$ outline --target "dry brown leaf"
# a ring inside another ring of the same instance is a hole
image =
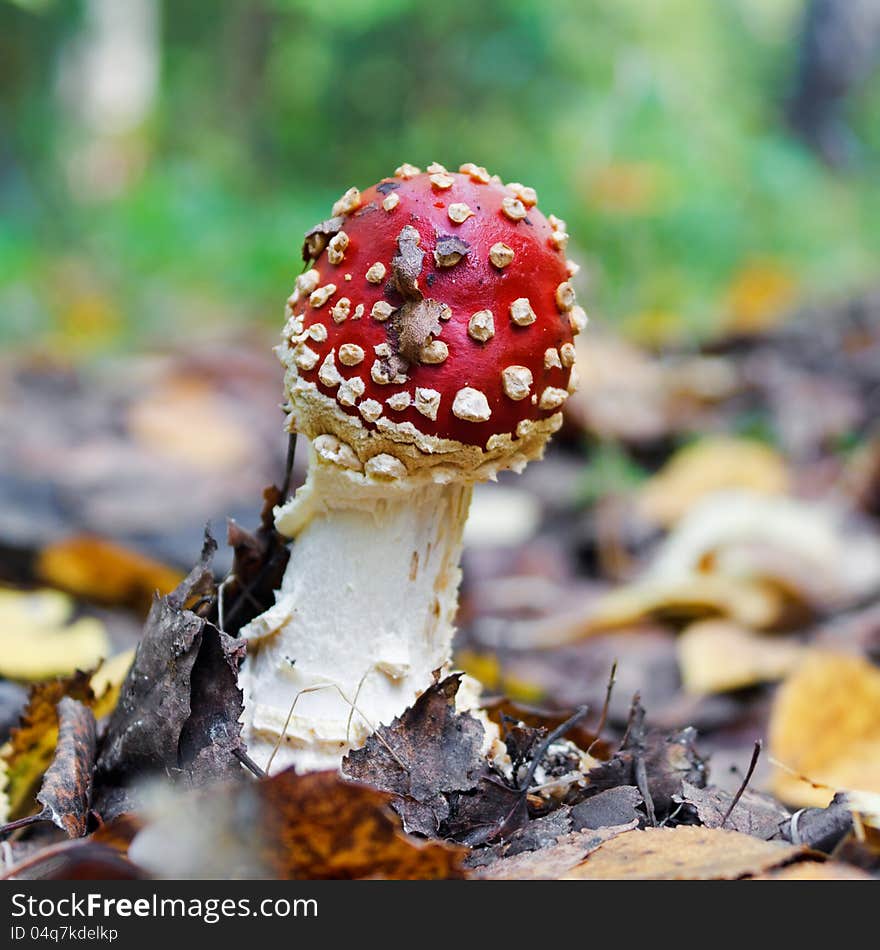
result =
[[[668,527],[675,523],[705,497],[718,491],[742,489],[765,495],[784,495],[789,489],[789,477],[785,463],[779,454],[769,446],[752,440],[718,437],[705,439],[680,449],[661,470],[648,481],[642,489],[638,502],[640,512],[651,520]]]
[[[4,748],[3,758],[7,772],[6,790],[9,802],[8,819],[17,819],[33,811],[34,799],[42,776],[52,760],[58,737],[58,723],[57,704],[66,696],[88,704],[94,699],[90,684],[90,674],[78,672],[67,678],[61,678],[37,684],[33,687],[19,726],[12,730],[10,740]]]
[[[133,650],[101,665],[94,674],[77,672],[66,678],[58,678],[38,683],[33,686],[18,726],[12,730],[9,742],[4,745],[0,757],[6,797],[6,814],[1,817],[6,820],[22,817],[33,810],[34,799],[41,777],[52,760],[58,737],[57,704],[66,696],[84,703],[91,709],[96,719],[100,719],[112,711],[118,699],[120,687],[130,665]]]
[[[636,830],[606,842],[568,873],[564,879],[670,879],[681,880],[734,879],[748,877],[789,862],[804,852],[802,848],[781,842],[764,841],[739,832],[688,826],[673,828],[650,828],[642,831]]]
[[[88,812],[90,807],[96,750],[96,736],[95,719],[91,710],[76,700],[64,696],[58,704],[59,732],[54,758],[44,775],[37,801],[44,806],[43,814],[71,838],[83,837],[87,830]]]
[[[687,692],[700,695],[730,691],[761,683],[778,681],[794,670],[805,654],[806,648],[800,644],[783,638],[757,634],[749,629],[727,620],[718,619],[697,622],[686,628],[679,637],[676,645],[683,686]]]
[[[38,557],[35,572],[42,582],[70,593],[77,597],[103,604],[130,606],[144,611],[148,609],[155,591],[165,594],[176,587],[183,575],[175,569],[114,542],[94,536],[74,536],[49,545],[41,551]]]
[[[778,797],[794,805],[824,807],[838,790],[849,789],[880,793],[880,669],[861,657],[814,650],[779,689],[774,701],[768,730],[770,755],[785,768],[777,768],[773,777],[773,790]]]
[[[400,821],[389,807],[391,796],[365,785],[347,782],[336,771],[316,772],[300,775],[288,770],[258,784],[257,790],[262,803],[267,845],[266,862],[281,879],[345,879],[368,878],[413,879],[459,878],[465,876],[461,865],[466,850],[435,842],[424,842],[404,834]]]
[[[587,856],[608,840],[635,828],[635,822],[628,824],[574,832],[559,838],[554,844],[534,851],[530,851],[499,859],[486,867],[479,869],[474,875],[482,879],[497,880],[557,880],[581,863]]]

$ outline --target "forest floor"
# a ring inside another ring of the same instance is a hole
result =
[[[484,682],[486,709],[504,738],[510,763],[501,770],[481,758],[481,722],[455,709],[458,675],[439,680],[400,718],[346,758],[344,773],[257,775],[239,738],[238,629],[269,602],[287,550],[262,513],[264,487],[284,480],[278,371],[267,341],[218,340],[189,355],[127,356],[89,369],[9,355],[0,364],[0,711],[5,779],[3,873],[12,878],[184,876],[565,878],[856,878],[880,875],[880,378],[880,294],[799,312],[759,333],[729,336],[702,347],[651,351],[592,327],[579,341],[580,389],[545,460],[477,490],[467,533],[455,666]],[[223,537],[225,516],[235,518],[228,544],[208,541],[195,569],[206,521]],[[217,585],[231,568],[237,580],[224,586],[222,629]],[[298,454],[291,482],[303,477]]]

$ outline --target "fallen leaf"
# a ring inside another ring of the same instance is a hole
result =
[[[343,761],[342,768],[346,775],[391,793],[406,830],[433,836],[450,814],[449,793],[474,789],[484,768],[484,758],[481,751],[484,740],[484,726],[470,714],[456,712],[455,699],[463,674],[454,674],[426,689],[413,705],[387,726],[380,727],[360,749],[350,752]]]
[[[632,831],[604,843],[563,877],[567,880],[605,879],[729,880],[752,876],[787,863],[804,853],[803,849],[786,843],[765,841],[736,831],[685,826],[673,828],[653,828]]]
[[[43,777],[37,800],[43,807],[43,814],[72,838],[84,837],[87,830],[88,811],[91,803],[93,773],[96,753],[95,719],[91,709],[66,695],[60,701],[57,708],[59,723],[58,739],[53,760]]]
[[[701,787],[706,784],[707,766],[695,747],[696,731],[690,727],[669,733],[657,730],[648,730],[645,721],[645,712],[637,695],[634,699],[625,736],[620,749],[607,761],[588,771],[588,789],[598,792],[623,786],[636,786],[642,796],[649,821],[666,818],[676,808],[685,782]]]
[[[643,487],[638,496],[638,510],[647,518],[666,527],[672,526],[698,503],[715,492],[729,490],[746,490],[760,494],[774,496],[784,495],[789,490],[789,478],[786,464],[777,452],[768,445],[751,440],[726,437],[703,438],[679,451]]]
[[[340,232],[345,222],[344,216],[335,216],[316,225],[305,232],[302,253],[303,260],[308,264],[312,260],[316,260],[326,247],[330,239]]]
[[[722,577],[742,582],[774,584],[779,593],[809,609],[829,608],[872,593],[880,584],[880,539],[867,531],[848,524],[843,510],[831,503],[822,504],[740,491],[714,493],[688,512],[662,544],[641,581],[647,584],[684,584],[695,576]]]
[[[282,536],[275,528],[275,508],[285,501],[283,491],[273,485],[264,489],[260,525],[254,534],[245,530],[230,518],[227,523],[227,543],[233,550],[232,568],[218,592],[217,607],[210,617],[224,633],[237,636],[242,627],[274,605],[276,592],[280,587],[289,556],[288,539]]]
[[[389,806],[390,796],[367,786],[347,781],[334,771],[296,775],[293,770],[288,770],[252,786],[263,806],[261,822],[265,830],[265,860],[276,876],[285,879],[346,879],[369,878],[417,879],[458,878],[465,876],[462,866],[464,849],[436,842],[422,842],[405,834],[397,817]]]
[[[795,812],[785,830],[785,837],[793,843],[804,845],[814,850],[830,854],[835,851],[843,840],[853,831],[855,809],[847,793],[837,793],[826,808],[805,808]]]
[[[605,827],[627,825],[640,820],[643,816],[635,810],[643,801],[642,794],[636,786],[628,785],[621,785],[598,793],[573,806],[571,810],[571,825],[574,830],[593,829],[600,829]]]
[[[558,880],[580,864],[587,856],[605,842],[635,828],[634,822],[621,826],[575,832],[560,838],[554,844],[536,851],[525,852],[509,857],[502,858],[476,871],[475,876],[481,879],[498,880]]]
[[[90,674],[78,672],[71,676],[38,683],[33,687],[19,725],[12,730],[10,740],[3,753],[7,774],[6,790],[9,801],[9,819],[18,819],[34,811],[34,795],[38,791],[40,780],[51,762],[58,739],[58,724],[57,705],[67,696],[86,704],[92,703],[94,698],[90,685]]]
[[[726,620],[706,620],[691,625],[682,632],[677,641],[677,651],[683,686],[687,692],[698,695],[730,691],[762,683],[780,680],[793,671],[804,656],[807,648],[800,644],[783,638],[757,634],[749,629]]]
[[[121,689],[119,700],[110,717],[98,762],[98,774],[101,784],[117,785],[153,772],[177,772],[180,768],[180,740],[184,727],[192,712],[192,676],[207,621],[183,606],[196,594],[212,591],[214,583],[209,565],[217,544],[209,536],[205,542],[200,561],[174,592],[154,600],[134,662]]]
[[[40,850],[21,859],[0,876],[0,880],[55,880],[64,881],[87,880],[140,880],[146,877],[143,871],[119,853],[116,848],[104,844],[94,843],[90,837],[56,844]]]
[[[501,842],[487,847],[472,849],[467,860],[468,867],[475,868],[489,865],[503,858],[510,857],[523,853],[543,850],[554,845],[558,839],[567,835],[572,831],[570,811],[566,805],[530,821]]]
[[[545,692],[540,686],[533,685],[515,676],[509,676],[503,670],[499,657],[494,653],[480,653],[470,650],[460,650],[455,655],[455,667],[481,682],[487,691],[500,694],[524,702],[538,702]]]
[[[464,848],[420,840],[405,833],[386,792],[344,779],[336,770],[301,774],[290,769],[257,781],[228,781],[197,789],[157,781],[143,793],[142,828],[138,830],[128,850],[131,860],[155,877],[166,879],[358,879],[363,878],[430,879],[464,877]]]
[[[242,692],[238,686],[238,671],[245,655],[245,643],[221,633],[211,625],[206,625],[202,635],[201,645],[190,675],[190,715],[181,729],[178,751],[179,766],[197,785],[238,774],[241,766],[236,754],[245,750],[241,737],[243,706]]]
[[[68,592],[81,599],[103,604],[126,606],[146,611],[156,590],[163,595],[174,589],[182,579],[179,571],[116,542],[93,536],[72,536],[42,548],[37,558],[35,572],[41,582]]]
[[[826,806],[837,790],[851,789],[868,792],[880,792],[880,669],[861,657],[814,650],[782,685],[776,694],[768,728],[770,755],[782,765],[773,773],[773,791],[784,801],[801,806]]]
[[[702,826],[709,828],[724,828],[766,840],[783,837],[783,831],[791,816],[787,810],[771,797],[747,788],[733,807],[734,794],[714,786],[699,788],[685,781],[680,795],[676,799],[689,806]],[[798,841],[797,844],[811,844],[806,841]]]
[[[636,582],[608,594],[598,602],[593,611],[588,626],[591,631],[618,629],[651,619],[661,619],[680,623],[692,618],[722,614],[746,625],[760,628],[770,625],[778,617],[780,609],[779,600],[773,592],[760,584],[723,576],[696,573],[691,575],[657,581]]]
[[[111,649],[104,625],[98,620],[89,616],[73,620],[75,605],[69,597],[57,591],[46,590],[26,591],[0,590],[0,676],[18,680],[35,681],[71,673],[75,670],[93,668]]]

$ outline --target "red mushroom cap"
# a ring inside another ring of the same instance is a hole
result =
[[[339,410],[357,432],[355,452],[363,459],[378,451],[413,459],[414,453],[388,447],[413,443],[425,455],[448,454],[453,444],[478,449],[468,464],[503,450],[515,455],[522,439],[540,435],[541,445],[561,421],[560,408],[572,386],[573,336],[586,321],[569,281],[574,269],[565,256],[565,222],[537,211],[534,191],[517,184],[506,186],[480,168],[466,164],[458,174],[433,164],[424,174],[408,165],[362,194],[352,188],[334,205],[333,217],[307,233],[303,255],[310,267],[298,280],[281,357],[291,370],[288,387],[296,427],[313,437],[325,430],[352,442]],[[334,425],[315,420],[315,399],[302,411],[303,396],[317,391],[334,404]]]

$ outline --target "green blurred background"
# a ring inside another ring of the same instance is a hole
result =
[[[194,335],[213,328],[280,325],[282,304],[298,270],[300,237],[346,186],[368,186],[405,160],[420,165],[471,161],[537,188],[542,208],[566,218],[573,238],[569,253],[583,264],[580,291],[594,317],[650,342],[702,338],[729,329],[759,329],[803,300],[850,293],[875,279],[880,240],[880,93],[875,82],[855,86],[845,107],[861,153],[846,171],[832,170],[790,133],[783,110],[796,78],[803,0],[501,0],[468,3],[415,0],[229,0],[221,2],[138,0],[0,0],[0,343],[78,357]]]

